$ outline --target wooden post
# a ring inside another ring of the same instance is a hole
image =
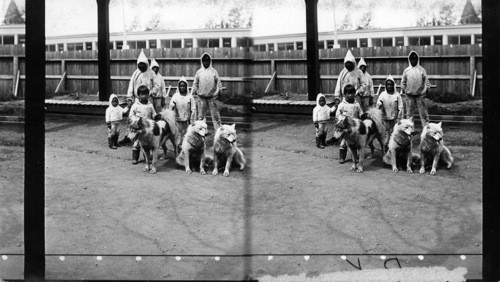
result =
[[[271,71],[273,75],[272,74],[271,82],[274,78],[274,83],[270,85],[273,85],[273,91],[277,91],[278,90],[278,86],[276,77],[277,73],[276,63],[275,59],[272,59],[271,62]],[[267,89],[266,93],[269,89],[269,84]]]
[[[109,30],[109,0],[96,0],[98,8],[98,52],[99,68],[98,66],[99,74],[99,101],[108,101],[111,89],[110,70],[110,56],[109,43],[110,39]]]
[[[15,93],[16,83],[16,77],[18,73],[19,67],[19,57],[17,56],[13,56],[13,93]]]
[[[308,85],[308,101],[315,101],[317,95],[320,91],[320,77],[319,73],[320,67],[319,63],[318,40],[318,31],[317,8],[317,4],[318,0],[305,0],[306,4],[306,11],[307,53],[307,63]]]
[[[24,281],[45,280],[45,170],[45,118],[44,113],[45,89],[45,1],[26,1],[26,61],[31,67],[26,67],[25,126],[24,197]]]
[[[473,90],[474,79],[474,75],[476,68],[475,60],[475,56],[473,55],[471,56],[470,57],[470,94],[473,95],[472,92],[473,94],[474,88]]]

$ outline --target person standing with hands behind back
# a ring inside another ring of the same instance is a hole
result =
[[[198,119],[206,122],[206,113],[209,109],[212,117],[214,132],[220,127],[221,123],[219,107],[217,99],[222,87],[218,72],[212,67],[212,59],[208,53],[204,53],[201,58],[201,68],[196,72],[193,84],[192,91],[193,95],[198,95]]]
[[[406,101],[405,118],[412,118],[414,114],[414,108],[417,107],[418,109],[422,126],[425,126],[429,121],[428,110],[425,101],[425,97],[430,87],[430,83],[426,71],[419,63],[419,56],[417,52],[411,51],[408,57],[409,65],[403,72],[401,84],[401,88]]]

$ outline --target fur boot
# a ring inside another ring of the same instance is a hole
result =
[[[113,141],[113,137],[108,137],[108,144],[110,149],[117,149],[114,145]]]
[[[117,133],[112,137],[113,139],[113,143],[115,147],[121,147],[121,146],[118,141],[119,137],[119,133]]]
[[[139,155],[140,153],[140,149],[138,149],[134,148],[132,151],[132,164],[138,164]]]
[[[320,137],[321,145],[325,147],[327,146],[326,141],[326,134],[321,136]]]
[[[346,159],[345,161],[347,154],[347,148],[339,148],[339,163],[342,164],[346,162]]]
[[[316,137],[316,144],[317,148],[324,149],[324,147],[321,143],[321,138],[323,137]]]

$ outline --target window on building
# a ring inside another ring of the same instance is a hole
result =
[[[273,43],[269,43],[268,46],[269,51],[274,51],[274,44]]]
[[[19,35],[18,36],[18,44],[25,44],[25,35],[21,34]]]
[[[441,35],[435,35],[434,38],[434,45],[443,45],[443,36]]]
[[[327,45],[327,49],[333,49],[334,45],[334,40],[328,40],[326,41]]]
[[[368,40],[367,38],[364,38],[360,39],[360,47],[368,47]]]
[[[164,48],[171,48],[171,40],[161,40],[161,47]]]
[[[338,42],[341,48],[347,48],[348,44],[347,46],[347,40],[338,40]]]
[[[412,46],[419,46],[430,45],[430,36],[426,36],[424,37],[409,37],[409,45]]]
[[[182,48],[182,40],[180,39],[175,39],[171,40],[171,48]]]
[[[459,36],[448,36],[448,44],[458,45],[459,43]]]
[[[324,49],[325,48],[324,45],[324,41],[319,41],[318,44],[318,49]]]
[[[219,47],[220,47],[220,43],[219,38],[215,38],[211,39],[208,39],[208,47],[212,48]]]
[[[254,51],[262,52],[266,51],[266,44],[257,44],[259,45],[254,45],[253,47]]]
[[[115,41],[116,43],[116,49],[119,50],[123,49],[123,41]]]
[[[63,43],[59,43],[58,45],[57,43],[57,51],[64,51],[64,44]]]
[[[474,37],[475,35],[475,39],[474,44],[482,44],[482,35],[480,34],[475,34]]]
[[[184,40],[184,48],[192,48],[193,46],[193,39],[189,38],[185,39]]]
[[[347,47],[350,48],[357,48],[358,46],[357,44],[357,40],[355,39],[351,40],[347,40]]]
[[[395,46],[404,46],[404,37],[395,37]]]
[[[56,45],[54,44],[50,44],[46,45],[46,51],[48,51],[52,52],[56,51]]]
[[[83,50],[83,43],[68,43],[67,46],[67,50],[70,51],[79,51]]]
[[[382,39],[380,38],[372,38],[372,46],[375,47],[381,47],[382,45]]]
[[[471,36],[469,35],[461,35],[459,40],[460,40],[459,44],[463,45],[467,45],[471,44]]]
[[[137,45],[136,49],[145,49],[146,47],[146,41],[144,40],[142,41],[137,41]]]
[[[382,38],[382,46],[384,47],[393,46],[393,39],[391,38]]]
[[[244,38],[237,38],[237,43],[236,41],[237,46],[235,47],[249,47],[253,45],[253,42],[251,38],[246,38],[246,37]]]
[[[13,45],[14,43],[14,36],[12,35],[4,35],[3,38],[3,44],[6,45]]]
[[[92,42],[85,42],[85,50],[92,50]]]
[[[157,47],[157,42],[154,38],[153,40],[148,40],[149,42],[149,48],[152,49],[156,49]]]
[[[231,44],[231,38],[223,38],[223,46],[221,47],[225,47],[228,48],[232,47]]]
[[[197,41],[198,47],[202,48],[204,47],[208,47],[208,39],[197,39]]]
[[[294,43],[292,42],[289,42],[285,43],[278,43],[278,51],[282,51],[293,50],[294,48]]]
[[[301,41],[297,42],[296,43],[297,50],[303,50],[304,49],[303,46],[303,42]]]

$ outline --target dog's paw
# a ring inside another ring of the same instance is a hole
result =
[[[156,172],[157,172],[155,167],[151,168],[151,170],[149,172],[152,174],[156,174]]]
[[[451,169],[452,165],[451,161],[450,163],[449,161],[447,164],[447,169]]]
[[[201,175],[206,175],[206,174],[205,170],[201,169],[200,172]]]
[[[214,176],[218,175],[218,169],[214,169],[212,173]]]
[[[227,170],[225,170],[223,174],[226,178],[227,177],[229,176],[229,171]]]
[[[363,168],[362,167],[358,167],[356,171],[356,172],[361,173],[363,172]]]
[[[399,173],[397,172],[399,172],[398,168],[394,167],[393,166],[393,170],[392,168],[393,172]]]
[[[144,172],[149,171],[150,171],[150,168],[148,164],[143,170]]]
[[[244,170],[245,166],[244,164],[241,164],[239,169],[240,171]]]
[[[350,169],[352,171],[356,170],[357,166],[356,168],[356,165],[352,165]]]
[[[431,175],[435,175],[436,173],[436,169],[434,168],[432,168],[430,173]]]
[[[419,172],[420,174],[424,174],[425,172],[425,168],[422,167]]]
[[[408,173],[412,174],[413,172],[414,171],[410,168],[408,168],[407,170],[407,174]]]
[[[191,174],[193,172],[189,169],[186,169],[186,173]]]

